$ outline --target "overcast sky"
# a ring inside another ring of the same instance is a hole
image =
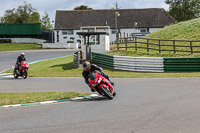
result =
[[[166,10],[168,10],[168,4],[167,6],[164,2],[164,0],[25,0],[29,2],[28,3],[32,4],[33,8],[36,8],[42,16],[46,10],[49,14],[52,21],[52,18],[54,21],[55,17],[55,14],[56,10],[73,10],[74,7],[81,5],[88,5],[88,6],[93,8],[94,9],[110,9],[114,7],[114,3],[118,2],[121,9],[125,9],[142,8],[163,8]],[[9,9],[16,8],[20,5],[22,5],[24,0],[0,0],[0,16],[3,16],[5,11],[5,10]]]

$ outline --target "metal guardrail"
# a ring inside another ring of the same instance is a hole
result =
[[[167,72],[200,72],[200,57],[179,57],[175,58],[164,58],[164,71]]]
[[[134,71],[139,72],[200,72],[200,57],[174,57],[176,58],[171,57],[167,58],[157,57],[140,57],[120,56],[115,56],[104,54],[96,53],[92,53],[93,63],[94,63],[102,67],[107,68],[115,69],[120,70]]]
[[[137,57],[121,56],[114,56],[114,69],[123,70],[133,71],[148,72],[164,72],[163,67],[164,66],[163,63],[163,58],[153,57]]]
[[[115,69],[120,70],[136,71],[147,72],[164,72],[163,67],[163,58],[155,57],[138,57],[120,56],[115,56],[103,54],[97,53],[92,53],[93,63],[94,63],[102,67]]]
[[[92,62],[102,67],[109,68],[113,68],[113,57],[114,56],[105,54],[97,53],[92,52]]]
[[[79,64],[78,57],[78,52],[74,52],[76,53],[73,53],[73,66],[74,68],[78,68]]]

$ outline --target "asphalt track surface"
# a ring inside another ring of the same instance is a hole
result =
[[[62,50],[36,50],[22,51],[25,52],[27,61],[29,62],[45,59],[54,58],[58,57],[65,56],[72,54],[75,50],[66,50],[60,49]],[[17,58],[20,54],[20,51],[9,51],[7,52],[0,52],[0,72],[4,71],[6,69],[12,68],[10,67],[14,65],[14,62],[16,62]]]
[[[115,81],[117,95],[112,101],[101,97],[92,99],[54,104],[13,108],[0,109],[0,132],[3,133],[95,133],[172,133],[200,133],[200,112],[199,114],[200,106],[200,89],[199,84],[200,78],[183,78],[153,79],[149,78],[139,79],[120,79],[116,78],[111,80]],[[84,83],[83,78],[29,78],[26,80],[21,79],[15,80],[12,78],[6,78],[0,77],[0,92],[14,92],[45,91],[68,91],[91,92]]]

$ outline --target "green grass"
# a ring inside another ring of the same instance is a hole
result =
[[[148,53],[149,52],[145,52],[145,50],[138,49],[138,51],[128,49],[128,50],[121,49],[119,50],[115,49],[115,50],[110,51],[105,54],[113,55],[126,56],[142,57],[200,57],[200,54],[195,54],[197,53],[193,54],[179,53],[177,53],[175,54],[171,52],[164,52],[160,54],[159,53],[154,51],[151,51]]]
[[[30,77],[82,77],[82,70],[81,68],[75,69],[73,67],[73,60],[72,56],[69,56],[67,57],[56,59],[45,61],[40,62],[35,64],[30,65],[29,74]],[[200,72],[186,73],[152,73],[138,72],[124,71],[109,69],[104,68],[104,72],[113,78],[171,78],[190,77],[200,77]],[[10,71],[12,70],[8,71],[6,72],[12,72]]]
[[[35,102],[39,102],[53,100],[67,99],[72,98],[83,96],[85,96],[90,95],[85,93],[69,92],[28,92],[26,93],[0,93],[0,105],[4,105],[19,104],[31,103]]]
[[[145,38],[156,39],[160,39],[179,40],[200,40],[200,18],[196,18],[198,19],[195,19],[183,22],[169,26],[157,31],[158,32],[153,32],[153,33],[146,36],[145,37]],[[158,50],[151,50],[150,49],[149,54],[146,49],[137,48],[139,49],[136,52],[135,48],[128,48],[128,50],[125,50],[125,48],[120,48],[120,50],[114,50],[110,52],[108,52],[108,54],[117,55],[137,56],[143,56],[162,57],[195,57],[200,56],[200,53],[196,54],[192,54],[188,52],[176,52],[176,54],[175,55],[173,51],[163,51],[162,50],[161,55]],[[174,47],[172,46],[162,46],[162,44],[168,44],[173,45],[173,42],[171,41],[161,41],[161,49],[169,50],[173,50]],[[190,47],[176,47],[176,50],[180,50],[189,51],[191,50]],[[189,42],[176,42],[176,46],[177,45],[191,46]],[[154,45],[150,45],[149,49],[150,48],[159,49],[159,46]],[[200,42],[195,42],[191,44],[194,46],[200,46]],[[143,47],[147,47],[147,44],[144,44],[138,43],[137,47],[138,46]],[[200,48],[198,47],[193,47],[193,51],[200,51]],[[151,40],[148,42],[158,44],[158,41],[155,40]],[[139,42],[147,42],[147,40],[145,39],[138,39]],[[130,46],[135,47],[135,43],[129,43],[128,46]],[[120,47],[124,47],[126,45],[124,44],[120,44]],[[116,45],[112,45],[111,48],[116,47]]]
[[[178,23],[167,27],[163,29],[159,30],[158,31],[148,35],[146,37],[150,38],[161,39],[165,39],[182,40],[200,40],[200,18],[196,18],[198,19],[195,19],[183,22]]]
[[[19,43],[0,43],[0,51],[9,51],[24,50],[41,50],[42,48],[42,46],[37,44],[33,44]]]

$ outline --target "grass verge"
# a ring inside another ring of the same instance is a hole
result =
[[[42,49],[42,46],[37,44],[33,44],[19,43],[0,43],[0,51],[9,51],[24,50],[38,50]]]
[[[5,105],[20,104],[31,103],[35,102],[39,102],[53,100],[68,99],[82,96],[86,96],[90,95],[85,93],[69,92],[28,92],[26,93],[0,93],[0,105]]]
[[[146,52],[146,50],[138,49],[138,51],[133,50],[133,47],[131,50],[130,48],[127,50],[123,49],[117,50],[117,49],[107,52],[106,54],[114,55],[123,56],[127,56],[142,57],[200,57],[200,54],[195,53],[195,54],[179,53],[175,54],[171,52],[164,52],[160,54],[156,51]],[[131,45],[130,43],[129,45]]]
[[[82,77],[82,70],[81,68],[75,69],[73,67],[73,60],[72,56],[62,58],[49,60],[48,61],[44,61],[34,64],[30,65],[29,74],[30,77]],[[138,72],[124,71],[109,69],[104,68],[104,72],[113,78],[172,78],[191,77],[200,77],[200,72],[176,73],[152,73]],[[11,70],[10,70],[6,72],[11,72]]]

